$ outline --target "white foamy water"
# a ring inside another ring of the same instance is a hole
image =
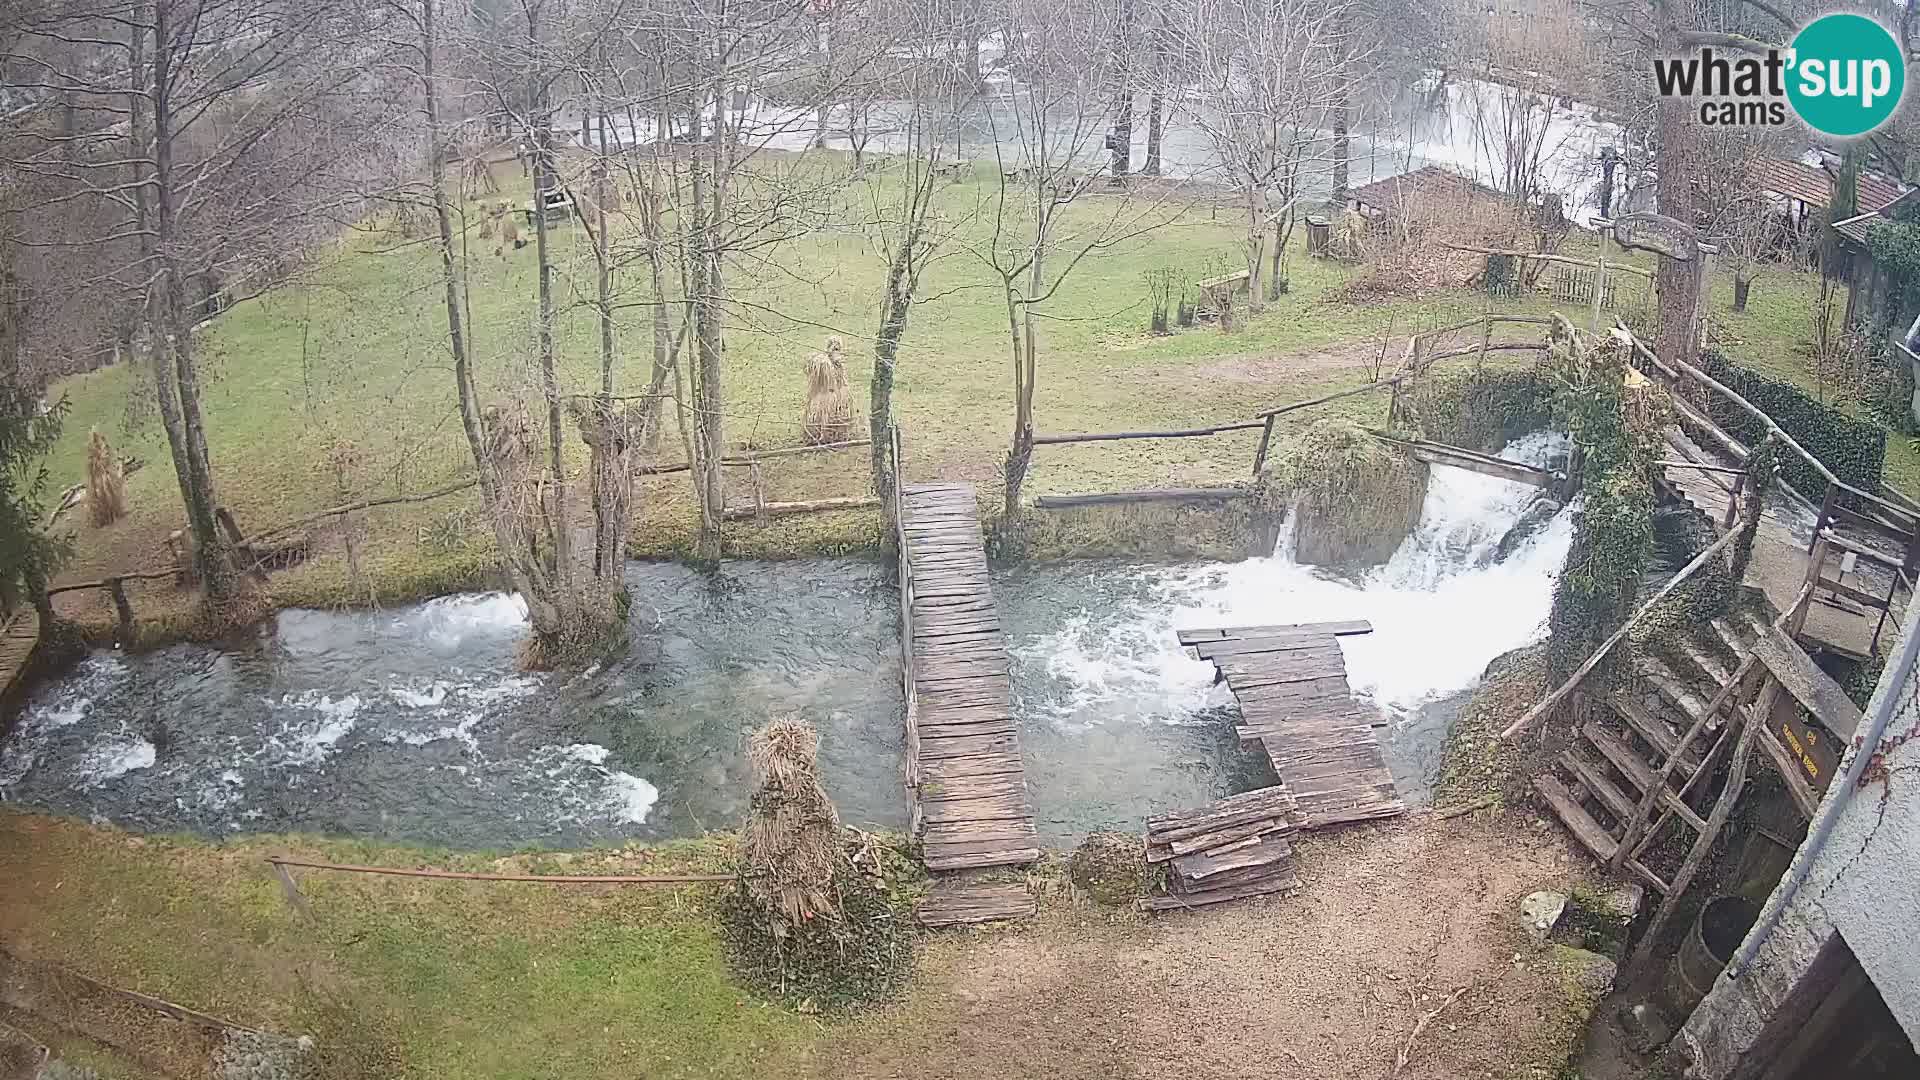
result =
[[[132,771],[153,767],[157,757],[156,747],[148,740],[129,736],[96,745],[85,756],[78,769],[81,780],[89,784],[99,784],[117,779]]]
[[[1564,509],[1502,560],[1494,561],[1496,547],[1540,492],[1529,486],[1447,467],[1435,467],[1420,522],[1388,563],[1351,580],[1292,559],[1290,521],[1275,555],[1232,564],[1138,570],[1147,599],[1114,613],[1066,613],[1058,629],[1020,649],[1024,655],[1073,688],[1067,698],[1044,706],[1072,724],[1127,719],[1185,722],[1202,709],[1231,701],[1224,687],[1215,687],[1212,663],[1195,659],[1176,641],[1179,628],[1367,619],[1375,632],[1340,638],[1353,690],[1400,714],[1473,685],[1492,658],[1543,637],[1554,583],[1572,542],[1572,512]],[[1544,434],[1517,440],[1501,456],[1541,464],[1565,447],[1560,437]]]
[[[528,607],[518,594],[492,592],[476,594],[461,594],[433,599],[403,611],[393,617],[392,629],[418,639],[437,652],[450,653],[457,651],[471,639],[521,635],[528,624]]]

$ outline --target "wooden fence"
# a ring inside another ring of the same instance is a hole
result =
[[[1204,438],[1256,429],[1261,432],[1249,472],[1256,477],[1266,465],[1279,417],[1386,390],[1390,394],[1385,427],[1390,429],[1398,414],[1400,389],[1415,383],[1438,362],[1472,357],[1478,363],[1494,352],[1544,352],[1549,346],[1543,341],[1492,340],[1497,325],[1551,326],[1566,320],[1551,316],[1488,314],[1417,334],[1410,338],[1401,362],[1390,375],[1356,386],[1256,413],[1251,419],[1183,429],[1035,435],[1034,446],[1123,441],[1127,440]],[[1083,494],[1037,496],[1035,506],[1050,509],[1090,505],[1153,501],[1222,500],[1245,497],[1250,493],[1240,486],[1149,489]],[[1447,348],[1438,347],[1449,335],[1477,328],[1481,330],[1479,342]]]

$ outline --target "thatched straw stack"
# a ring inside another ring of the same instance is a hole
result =
[[[89,441],[87,466],[88,478],[87,500],[92,523],[97,527],[105,527],[127,514],[127,496],[122,462],[114,454],[105,437],[97,430],[93,430]]]
[[[770,929],[777,939],[817,918],[837,918],[834,878],[843,843],[838,815],[819,779],[816,761],[819,739],[815,730],[802,720],[774,720],[750,737],[747,757],[761,778],[742,837],[743,882],[750,898],[773,917]]]
[[[843,356],[843,344],[838,335],[827,338],[825,354],[813,354],[806,366],[807,394],[803,423],[803,440],[808,445],[822,445],[846,441],[851,437],[852,421],[850,389]]]

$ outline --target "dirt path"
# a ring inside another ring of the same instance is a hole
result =
[[[1561,972],[1516,929],[1510,915],[1526,892],[1571,880],[1577,871],[1561,839],[1521,815],[1498,823],[1452,822],[1387,826],[1314,839],[1299,849],[1303,888],[1291,898],[1163,919],[1144,928],[1082,908],[1053,912],[1024,930],[950,935],[927,949],[921,990],[898,1011],[843,1032],[827,1074],[860,1078],[1192,1078],[1478,1080],[1489,1077],[1552,1076],[1565,1058],[1575,1026],[1564,1014]],[[1421,1032],[1405,1068],[1396,1072],[1396,1058],[1420,1014],[1434,1009],[1461,987],[1468,988]]]
[[[1407,346],[1406,338],[1389,339],[1383,344],[1378,338],[1363,338],[1330,345],[1279,352],[1256,353],[1221,357],[1178,370],[1176,374],[1180,381],[1244,382],[1267,383],[1280,381],[1311,373],[1379,367],[1390,373],[1403,359]]]

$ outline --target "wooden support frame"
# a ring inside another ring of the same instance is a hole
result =
[[[1731,813],[1745,786],[1748,768],[1751,760],[1756,723],[1749,718],[1742,722],[1725,784],[1706,822],[1706,829],[1700,832],[1666,894],[1635,948],[1627,966],[1626,977],[1630,980],[1645,970],[1657,941]],[[1778,684],[1770,679],[1760,698],[1762,715],[1771,708],[1773,699],[1778,692]]]
[[[1745,684],[1762,663],[1758,654],[1750,653],[1681,737],[1654,780],[1653,790],[1644,793],[1631,819],[1626,823],[1612,869],[1619,870],[1637,856],[1665,819],[1648,826],[1649,819],[1660,802],[1660,792],[1667,790],[1684,755]],[[1803,587],[1793,608],[1774,622],[1774,629],[1790,624],[1797,613],[1802,615],[1811,598],[1811,585]],[[1711,753],[1682,793],[1682,798],[1710,772],[1711,758]]]

